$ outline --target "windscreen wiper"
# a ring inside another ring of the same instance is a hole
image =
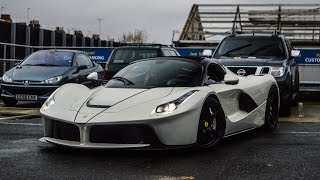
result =
[[[110,79],[113,80],[117,80],[122,82],[126,85],[133,85],[135,84],[131,81],[123,77],[117,76]]]
[[[248,44],[246,44],[242,46],[240,46],[236,48],[230,50],[221,55],[222,56],[226,56],[231,55],[229,54],[237,51],[238,51],[247,47],[252,46],[252,43]]]
[[[53,64],[47,64],[43,63],[41,64],[33,64],[33,66],[57,66],[59,65]]]
[[[34,66],[58,66],[60,65],[52,64],[47,64],[44,63],[40,64],[25,64],[23,65]]]

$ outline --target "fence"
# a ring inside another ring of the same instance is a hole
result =
[[[32,46],[16,44],[8,43],[1,43],[0,41],[0,51],[3,51],[3,57],[0,57],[0,76],[1,78],[3,74],[10,69],[14,67],[14,66],[17,62],[21,62],[24,58],[35,52],[39,50],[52,49],[69,49],[78,50],[86,52],[91,59],[99,63],[106,63],[107,60],[112,51],[113,47],[72,47],[50,46]],[[16,55],[15,48],[22,48],[26,49],[24,55],[19,54],[19,57],[23,57],[21,58],[16,58]]]

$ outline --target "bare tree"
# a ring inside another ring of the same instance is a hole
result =
[[[119,39],[120,42],[127,43],[145,43],[147,41],[148,37],[147,32],[144,30],[135,29],[135,31],[133,32],[129,31],[128,33],[123,33],[121,37]]]

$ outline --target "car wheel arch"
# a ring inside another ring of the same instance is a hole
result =
[[[214,94],[210,94],[207,98],[212,98],[219,102],[221,104],[218,97]]]

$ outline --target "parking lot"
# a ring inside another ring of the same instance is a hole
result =
[[[292,107],[293,113],[291,117],[281,117],[278,129],[272,133],[266,133],[260,130],[256,130],[226,139],[216,149],[203,151],[191,149],[168,151],[107,151],[67,149],[41,143],[37,140],[42,137],[41,120],[38,113],[40,104],[28,103],[20,103],[14,108],[4,107],[1,103],[0,131],[1,137],[0,155],[1,179],[31,178],[38,179],[49,176],[53,179],[58,179],[62,177],[69,179],[194,179],[319,179],[319,140],[320,136],[319,129],[320,115],[318,110],[320,105],[317,94],[308,94],[303,96],[298,106]]]

